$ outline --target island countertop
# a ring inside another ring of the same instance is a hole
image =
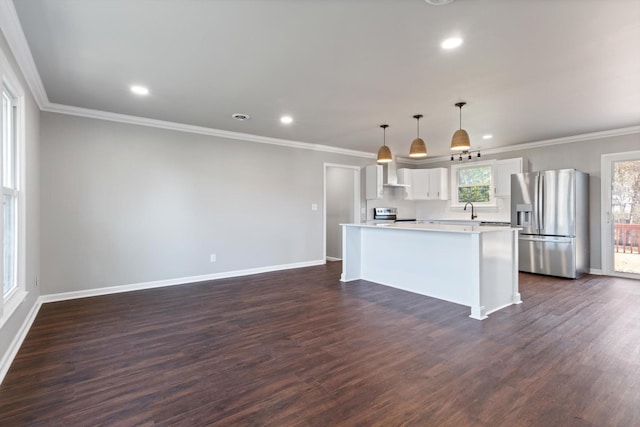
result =
[[[389,223],[390,224],[370,224],[363,223],[359,224],[340,224],[347,227],[361,227],[381,229],[404,230],[408,230],[432,232],[465,233],[477,234],[491,232],[495,232],[516,231],[521,229],[519,228],[508,227],[502,226],[489,226],[471,225],[449,224],[435,224],[431,223],[417,224]]]

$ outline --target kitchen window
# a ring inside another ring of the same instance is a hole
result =
[[[452,165],[451,170],[451,176],[453,192],[451,202],[452,206],[463,206],[466,202],[471,202],[479,206],[495,206],[495,200],[493,194],[494,171],[492,162],[481,163]]]

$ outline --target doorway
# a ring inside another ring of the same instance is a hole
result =
[[[342,259],[342,228],[339,224],[359,222],[360,208],[360,167],[355,166],[332,164],[325,164],[324,173],[324,227],[325,231],[324,258],[328,261],[338,261]]]
[[[621,153],[602,156],[602,232],[603,270],[604,274],[640,279],[640,151]]]

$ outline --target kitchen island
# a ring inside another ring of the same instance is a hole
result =
[[[383,226],[362,224],[343,224],[343,260],[341,281],[346,282],[361,279],[471,307],[470,317],[479,320],[487,318],[488,314],[510,305],[522,303],[518,287],[518,229],[509,227],[432,224],[388,224]]]

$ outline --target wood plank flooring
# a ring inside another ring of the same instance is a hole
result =
[[[572,281],[521,273],[520,286],[524,303],[493,314],[484,322],[468,318],[469,308],[362,281],[340,284],[340,262],[320,266],[210,282],[44,304],[0,389],[0,426],[203,426],[208,425],[275,426],[640,426],[640,281],[594,276]]]

